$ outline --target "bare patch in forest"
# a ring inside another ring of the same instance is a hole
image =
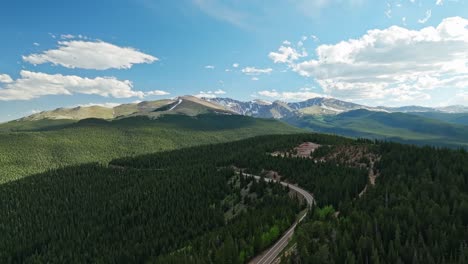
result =
[[[304,142],[290,151],[286,152],[277,151],[270,154],[273,156],[279,156],[283,157],[287,156],[291,157],[295,157],[310,158],[312,153],[320,147],[322,145],[311,142]]]

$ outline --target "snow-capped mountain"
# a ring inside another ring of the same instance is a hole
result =
[[[278,101],[270,102],[256,99],[248,102],[244,102],[229,98],[205,98],[205,100],[221,105],[226,108],[239,114],[265,118],[285,118],[293,116],[314,115],[335,115],[354,110],[363,109],[371,111],[384,112],[392,113],[397,112],[407,113],[426,112],[455,113],[468,113],[468,107],[464,106],[450,106],[438,108],[425,107],[421,106],[387,107],[384,106],[372,107],[344,101],[332,98],[318,97],[299,102],[286,102]]]
[[[222,105],[228,109],[242,115],[246,115],[264,118],[285,118],[293,116],[312,115],[334,115],[345,112],[358,109],[365,109],[375,111],[386,111],[385,109],[375,108],[330,98],[321,98],[319,97],[300,102],[289,102],[277,101],[271,102],[259,100],[244,102],[228,98],[205,98],[205,100]]]

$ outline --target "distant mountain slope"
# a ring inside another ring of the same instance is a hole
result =
[[[219,104],[239,114],[263,118],[275,118],[279,119],[284,118],[288,118],[293,116],[310,115],[335,115],[344,112],[359,109],[366,109],[378,111],[385,111],[380,109],[343,101],[332,98],[322,98],[318,97],[299,102],[295,102],[289,103],[280,101],[268,102],[256,100],[248,102],[243,102],[228,98],[206,98],[206,100]]]
[[[464,125],[468,125],[468,113],[454,113],[434,112],[410,112],[410,114],[412,114],[428,118],[435,119],[446,122],[454,124]]]
[[[205,98],[205,100],[219,104],[239,114],[267,118],[282,118],[293,115],[334,115],[358,109],[364,109],[372,111],[385,112],[401,112],[405,113],[420,112],[456,113],[468,113],[468,107],[464,106],[451,106],[436,108],[417,106],[388,107],[382,106],[372,107],[344,101],[332,98],[317,97],[298,102],[292,102],[288,103],[279,101],[271,102],[256,100],[244,102],[228,98]],[[281,113],[275,116],[273,113],[278,112],[275,108],[279,106],[287,107],[278,113]]]
[[[123,118],[110,121],[99,119],[85,119],[80,121],[62,120],[15,121],[25,127],[30,132],[4,132],[0,132],[0,184],[9,181],[53,168],[89,162],[101,162],[105,163],[115,158],[205,144],[232,141],[259,135],[274,134],[288,134],[304,131],[275,120],[267,120],[237,115],[229,115],[207,114],[195,116],[178,115],[174,114],[163,116],[157,119],[150,119],[145,116]]]
[[[99,106],[95,106],[83,107],[79,106],[74,108],[60,108],[50,111],[46,111],[34,114],[30,116],[20,119],[26,121],[31,121],[47,119],[57,120],[60,119],[65,119],[78,120],[88,118],[95,118],[110,119],[114,117],[113,109],[105,107]]]
[[[166,99],[154,101],[147,101],[131,104],[123,104],[112,108],[100,106],[80,106],[72,108],[60,108],[50,111],[45,111],[22,118],[21,121],[34,121],[47,119],[52,120],[79,120],[89,118],[111,119],[128,117],[133,116],[145,116],[156,117],[167,114],[182,114],[192,116],[209,113],[219,113],[232,114],[236,112],[227,109],[221,105],[217,104],[191,96],[184,96],[173,99]]]
[[[164,116],[175,115],[197,116],[202,114],[239,115],[282,120],[300,128],[306,128],[321,132],[334,133],[347,136],[358,137],[383,138],[391,140],[421,144],[456,146],[466,146],[467,139],[466,134],[468,122],[468,113],[462,113],[468,108],[463,106],[451,106],[439,108],[416,106],[390,107],[371,107],[332,98],[314,98],[299,102],[288,102],[278,101],[270,102],[259,100],[244,102],[228,98],[199,98],[191,96],[183,96],[178,98],[121,105],[113,108],[107,108],[98,106],[84,107],[79,107],[68,109],[62,108],[51,111],[42,112],[19,120],[0,125],[0,131],[20,131],[57,129],[82,119],[91,118],[96,118],[108,120],[123,119],[130,117],[145,116],[154,119]]]
[[[406,142],[418,144],[428,144],[446,146],[463,146],[468,147],[468,126],[450,124],[439,120],[427,118],[411,114],[401,113],[396,113],[374,112],[360,109],[362,110],[355,110],[332,116],[319,117],[315,116],[310,116],[288,119],[286,121],[299,127],[308,128],[314,131],[337,134],[354,137],[362,137],[384,139],[402,142]]]

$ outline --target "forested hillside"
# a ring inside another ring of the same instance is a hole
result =
[[[234,263],[241,263],[249,259],[273,242],[291,225],[300,209],[300,204],[294,195],[289,197],[287,189],[277,184],[270,184],[234,174],[232,165],[248,166],[247,161],[268,166],[280,157],[271,157],[269,152],[278,149],[287,149],[305,140],[314,140],[330,144],[344,143],[353,144],[351,140],[330,136],[300,134],[296,136],[266,136],[235,142],[190,148],[113,161],[109,167],[93,164],[68,167],[31,176],[0,185],[0,230],[3,234],[0,239],[0,262],[125,262],[194,263],[223,263],[229,259]],[[334,196],[346,186],[329,184],[336,181],[324,173],[331,167],[310,163],[309,168],[320,172],[313,178],[324,185],[323,196]],[[355,182],[363,187],[366,177],[360,170],[347,168],[335,168],[335,174],[343,179],[350,171],[355,175]],[[291,168],[294,164],[284,164],[274,169]],[[246,170],[257,172],[260,166]],[[316,186],[315,191],[320,192],[320,186]]]
[[[290,260],[293,263],[458,263],[468,263],[468,154],[464,151],[454,151],[445,149],[423,148],[386,143],[381,143],[378,150],[382,157],[377,166],[380,173],[375,186],[359,199],[343,201],[342,205],[325,213],[320,209],[316,209],[312,218],[299,228],[296,238],[298,245],[298,255]],[[337,219],[333,214],[335,210],[340,211]]]
[[[232,170],[220,170],[211,166],[183,167],[177,166],[163,171],[108,168],[95,164],[88,164],[56,170],[0,185],[0,232],[0,263],[10,263],[38,262],[43,263],[81,263],[85,262],[122,263],[140,263],[177,250],[189,251],[200,243],[210,247],[198,246],[196,252],[200,260],[211,259],[217,262],[228,257],[229,250],[234,250],[233,238],[236,244],[235,248],[244,251],[240,255],[236,252],[235,259],[247,259],[270,244],[290,225],[299,209],[299,203],[287,197],[288,190],[276,184],[256,184],[256,188],[245,179],[241,183]]]
[[[467,263],[468,193],[468,154],[464,151],[418,147],[364,140],[353,140],[335,136],[315,134],[261,136],[232,142],[199,146],[116,159],[107,165],[91,164],[66,167],[27,177],[0,185],[0,239],[0,262],[143,262],[166,263],[244,263],[270,245],[291,225],[301,208],[301,204],[294,194],[277,184],[267,184],[262,181],[257,182],[236,172],[243,171],[269,177],[276,174],[283,181],[298,185],[314,194],[317,204],[304,223],[299,226],[293,241],[296,245],[282,261],[291,263]],[[313,142],[321,145],[309,156],[297,157],[295,147],[304,142]]]
[[[296,133],[300,130],[273,120],[256,119],[242,116],[218,115],[202,115],[195,117],[179,115],[172,115],[153,120],[145,117],[137,117],[111,121],[96,119],[83,120],[77,123],[71,123],[67,121],[24,121],[18,123],[15,129],[23,129],[28,131],[8,132],[0,132],[0,183],[6,182],[36,173],[43,172],[48,169],[90,162],[106,163],[115,158],[174,149],[204,144],[224,142],[266,134],[283,134]],[[2,129],[12,128],[10,124],[1,125]]]
[[[431,115],[427,113],[396,113],[376,112],[360,109],[333,115],[305,115],[301,117],[295,117],[284,119],[287,122],[298,127],[309,129],[315,132],[324,133],[331,133],[351,137],[376,139],[421,145],[443,146],[455,148],[463,147],[468,148],[468,126],[462,122],[463,114],[459,114],[459,119],[455,120],[455,114],[437,114]],[[449,121],[448,118],[453,118],[453,121]],[[442,119],[446,117],[446,121]]]

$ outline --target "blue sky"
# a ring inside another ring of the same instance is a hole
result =
[[[170,0],[36,1],[17,0],[4,3],[0,12],[0,33],[3,37],[0,54],[0,122],[31,114],[36,111],[53,109],[58,107],[97,104],[113,104],[146,100],[154,100],[188,94],[211,97],[217,96],[248,100],[256,99],[296,101],[318,96],[327,96],[369,105],[420,105],[433,106],[468,103],[468,2],[461,0],[399,0],[382,1],[360,0],[292,0],[276,1],[242,0],[225,1],[217,0]]]

